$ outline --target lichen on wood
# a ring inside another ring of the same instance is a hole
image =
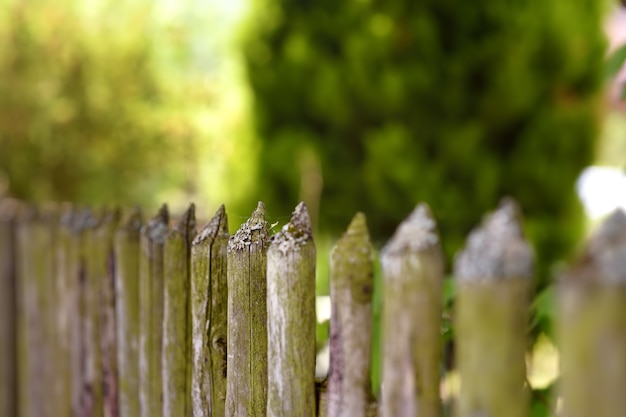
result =
[[[428,417],[438,417],[441,413],[441,404],[439,391],[441,354],[441,340],[442,288],[444,268],[443,257],[435,221],[427,205],[419,204],[407,219],[402,222],[383,250],[381,259],[384,278],[383,301],[383,338],[382,415],[386,417],[411,417],[417,415]]]
[[[316,252],[313,240],[309,215],[304,203],[300,203],[296,208],[289,223],[284,226],[280,232],[272,237],[267,256],[268,372],[268,394],[267,415],[273,417],[314,417],[316,412],[315,395],[315,326],[316,322],[315,307],[315,276]]]
[[[582,252],[567,271],[563,274],[559,283],[557,329],[561,363],[560,393],[563,400],[563,414],[572,417],[594,416],[601,417],[622,417],[626,408],[626,397],[623,389],[626,384],[626,214],[620,209],[615,211],[604,221],[587,242]]]
[[[371,400],[370,379],[372,303],[373,289],[373,267],[372,250],[364,214],[357,213],[345,233],[331,251],[330,276],[331,301],[332,305],[330,329],[330,365],[327,397],[328,409],[328,417],[355,417],[367,415]]]
[[[141,228],[140,247],[139,276],[139,301],[140,305],[139,318],[139,389],[140,417],[160,417],[163,411],[162,398],[162,348],[163,334],[162,330],[163,322],[163,248],[165,239],[168,233],[169,213],[166,205],[163,205],[155,216]]]
[[[117,353],[118,361],[117,365],[119,381],[119,411],[121,417],[139,416],[139,357],[138,353],[139,319],[139,267],[140,231],[142,224],[140,209],[133,209],[116,232],[114,247],[115,258],[116,312],[117,338],[118,349]]]
[[[509,417],[526,417],[529,410],[529,395],[524,385],[526,376],[525,361],[526,339],[529,301],[533,272],[533,253],[522,234],[517,204],[506,198],[495,212],[485,218],[481,227],[471,233],[464,249],[456,258],[455,273],[457,280],[457,296],[455,308],[456,360],[461,382],[461,390],[458,402],[458,417],[473,417],[479,415]]]
[[[261,417],[266,414],[267,400],[267,288],[266,279],[267,263],[266,254],[269,241],[269,229],[265,217],[265,206],[260,202],[251,216],[229,240],[227,274],[228,296],[227,372],[226,413],[227,417]]]
[[[170,417],[187,416],[190,411],[190,393],[189,380],[191,349],[190,331],[191,321],[189,304],[190,254],[191,242],[195,235],[195,206],[192,204],[170,231],[165,239],[164,252],[164,272],[163,283],[164,293],[163,316],[162,370],[163,384],[163,417]]]
[[[221,417],[225,416],[226,377],[227,297],[227,249],[229,237],[227,216],[223,204],[209,222],[199,233],[193,241],[191,252],[191,304],[192,334],[191,387],[192,417]]]

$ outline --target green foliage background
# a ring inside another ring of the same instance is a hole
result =
[[[242,118],[241,85],[227,67],[232,64],[224,50],[232,47],[224,35],[224,29],[232,20],[222,15],[218,22],[214,10],[194,1],[172,8],[164,2],[134,1],[33,0],[28,2],[8,0],[0,4],[0,192],[31,201],[53,200],[92,204],[141,204],[150,210],[167,200],[176,210],[193,200],[212,209],[223,202],[230,203],[249,191],[252,164],[231,164],[233,158],[249,159],[250,135],[237,127]]]
[[[530,0],[511,2],[484,0],[465,4],[439,0],[382,2],[373,0],[347,2],[294,0],[258,1],[247,44],[246,58],[249,80],[254,94],[257,131],[263,147],[260,158],[260,188],[271,212],[287,213],[303,192],[299,179],[302,150],[316,154],[323,177],[319,223],[322,230],[340,232],[357,209],[365,211],[375,238],[386,238],[419,200],[430,204],[440,224],[446,251],[450,257],[461,245],[471,227],[506,194],[516,198],[525,212],[527,232],[534,241],[543,271],[549,264],[568,253],[582,230],[581,210],[573,189],[578,174],[593,158],[599,122],[604,42],[600,24],[603,3],[591,1]]]

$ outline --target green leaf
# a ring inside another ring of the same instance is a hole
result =
[[[626,43],[612,53],[608,58],[605,64],[605,79],[609,80],[615,77],[623,66],[626,61]]]

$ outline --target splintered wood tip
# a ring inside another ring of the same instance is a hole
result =
[[[162,243],[164,242],[169,230],[169,213],[167,205],[163,204],[156,215],[153,217],[145,227],[144,232],[150,239],[158,243]]]
[[[259,201],[256,208],[255,209],[251,215],[250,220],[252,221],[256,221],[260,223],[265,221],[265,217],[266,209],[264,203],[261,201]]]
[[[626,285],[626,216],[622,209],[617,209],[608,217],[592,235],[588,241],[581,255],[573,265],[570,272],[565,274],[565,279],[574,281],[597,282]]]
[[[169,223],[169,212],[167,204],[163,204],[160,208],[157,214],[154,219],[154,220],[158,219],[159,222],[167,224]]]
[[[194,240],[193,245],[199,244],[207,240],[211,240],[215,239],[219,235],[228,236],[228,224],[227,215],[223,203],[218,209],[213,217],[202,229],[198,234]]]
[[[84,208],[73,217],[73,221],[71,226],[73,232],[78,234],[87,229],[95,227],[98,223],[98,219],[90,208]]]
[[[524,238],[520,222],[520,211],[514,200],[507,198],[502,201],[498,209],[484,219],[481,226],[470,233],[464,250],[457,255],[455,262],[455,274],[458,279],[470,281],[497,280],[511,278],[532,278],[533,272],[534,256],[531,248]]]
[[[383,249],[383,257],[393,256],[408,253],[418,253],[434,247],[439,247],[439,239],[437,231],[436,223],[427,204],[421,202],[412,212],[398,227],[391,239]]]
[[[230,237],[228,248],[229,252],[233,250],[242,250],[252,244],[258,244],[265,246],[269,238],[269,229],[268,224],[265,219],[265,206],[260,200],[257,207],[253,212],[251,216],[239,229],[234,235]]]
[[[289,222],[282,228],[280,232],[273,236],[271,240],[271,248],[279,251],[284,254],[292,250],[297,250],[306,243],[312,240],[311,222],[309,214],[305,204],[301,201],[296,207]]]

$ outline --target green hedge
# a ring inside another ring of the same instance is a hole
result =
[[[300,194],[299,161],[304,151],[314,151],[320,160],[324,183],[320,207],[320,229],[332,232],[341,231],[356,210],[366,211],[373,236],[382,242],[419,200],[429,202],[439,222],[446,252],[450,257],[459,247],[471,227],[506,194],[517,198],[524,210],[528,232],[535,243],[543,268],[566,254],[581,231],[581,208],[575,194],[575,181],[582,168],[592,161],[600,117],[604,42],[601,30],[602,2],[546,0],[461,2],[448,0],[337,1],[331,0],[260,0],[249,30],[245,52],[248,74],[254,96],[257,132],[262,142],[258,192],[267,201],[270,214],[287,216]]]

